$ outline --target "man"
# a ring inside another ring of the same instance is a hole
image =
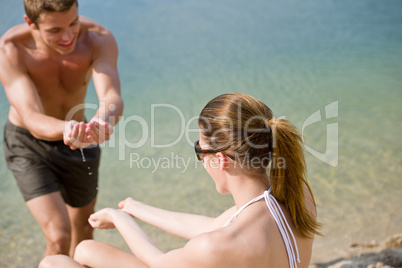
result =
[[[39,224],[46,238],[47,244],[45,255],[61,254],[72,255],[75,247],[82,240],[92,238],[92,229],[88,223],[88,216],[93,213],[96,199],[100,150],[98,145],[108,140],[122,113],[123,105],[120,92],[120,84],[117,68],[118,49],[114,37],[107,29],[93,21],[79,16],[77,0],[24,0],[26,14],[24,18],[26,23],[13,27],[0,38],[0,81],[4,87],[10,106],[8,121],[5,128],[4,149],[8,166],[12,171],[29,209]],[[94,117],[86,124],[83,105],[91,73],[99,100],[99,106]]]

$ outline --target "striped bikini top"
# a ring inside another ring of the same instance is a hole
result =
[[[247,207],[252,204],[264,198],[267,205],[278,226],[286,247],[288,257],[290,266],[290,268],[297,268],[296,259],[299,264],[300,262],[299,254],[296,241],[292,231],[282,211],[282,210],[274,196],[271,193],[271,188],[270,188],[259,196],[250,201],[244,205],[225,223],[224,227],[227,227],[231,222],[235,220],[240,213]],[[292,237],[293,242],[294,243],[290,242]],[[294,251],[296,251],[296,256]],[[294,250],[293,243],[295,248]]]

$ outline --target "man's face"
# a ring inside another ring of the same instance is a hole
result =
[[[62,12],[47,12],[41,14],[38,20],[38,29],[42,38],[45,44],[52,50],[54,50],[63,55],[68,54],[74,51],[79,33],[80,28],[78,12],[77,6],[73,5],[68,11]]]

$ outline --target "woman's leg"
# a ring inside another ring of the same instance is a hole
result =
[[[148,267],[132,254],[107,244],[106,244],[92,240],[85,240],[80,243],[77,247],[74,255],[74,259],[82,265],[92,267],[102,268],[103,267],[107,268],[114,267],[138,267],[142,268]]]
[[[71,258],[71,257],[64,255],[52,255],[46,257],[40,262],[39,267],[40,268],[53,268],[57,267],[70,268],[83,268],[83,266],[78,263]]]

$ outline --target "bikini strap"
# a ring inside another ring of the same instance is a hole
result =
[[[223,227],[227,227],[231,222],[235,220],[240,213],[247,207],[252,204],[264,198],[269,209],[276,222],[284,242],[287,251],[290,268],[297,268],[297,263],[300,263],[299,253],[296,240],[279,204],[275,198],[271,193],[271,187],[260,196],[259,196],[250,201],[237,210],[235,214],[227,221]],[[290,237],[291,235],[293,242],[293,245],[291,240]],[[297,255],[294,254],[295,250]]]
[[[264,198],[264,194],[263,194],[259,196],[250,201],[244,205],[239,209],[236,212],[224,225],[223,227],[227,227],[231,222],[235,220],[240,213],[247,207],[252,204]]]
[[[284,241],[288,256],[290,268],[297,268],[296,259],[299,264],[300,261],[299,253],[296,240],[279,204],[275,198],[271,193],[271,188],[264,192],[264,198],[268,207],[276,222],[281,234]],[[293,242],[290,240],[289,233],[291,235]],[[295,255],[294,251],[296,251],[297,259]],[[295,250],[293,247],[294,244]]]

